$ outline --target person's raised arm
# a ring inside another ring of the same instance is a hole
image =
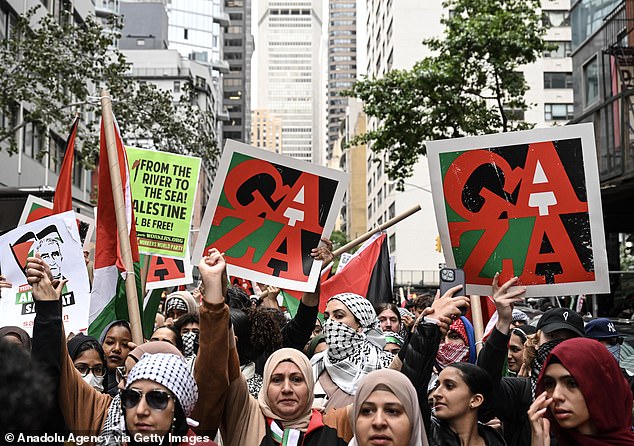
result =
[[[58,325],[58,331],[61,335],[58,341],[60,345],[58,361],[59,367],[59,404],[67,426],[74,434],[83,433],[98,434],[111,401],[111,396],[99,393],[83,380],[80,374],[76,370],[68,353],[61,317],[56,318]],[[36,305],[36,311],[45,305],[57,306],[55,310],[59,315],[59,302],[66,280],[52,282],[49,266],[37,255],[27,259],[26,273],[28,282],[33,288],[32,292]]]
[[[494,328],[490,336],[480,352],[477,363],[489,373],[495,385],[501,381],[504,365],[507,355],[508,344],[510,336],[510,325],[512,321],[512,313],[514,304],[523,301],[523,296],[526,290],[524,287],[517,287],[511,290],[511,287],[517,285],[519,279],[515,276],[500,286],[498,282],[499,276],[497,272],[493,280],[493,298],[498,315],[498,319]]]
[[[314,328],[318,313],[318,309],[320,298],[320,279],[318,279],[315,291],[311,292],[306,292],[303,294],[295,316],[282,330],[283,342],[283,346],[297,349],[301,351],[310,339]],[[311,255],[313,259],[323,261],[322,265],[326,265],[333,261],[334,257],[332,253],[332,242],[326,238],[322,238],[323,245],[319,246],[311,250]]]
[[[469,299],[465,296],[453,296],[463,288],[459,285],[450,289],[441,297],[436,299],[430,308],[425,310],[417,321],[409,341],[399,354],[399,357],[403,363],[401,370],[410,380],[416,389],[423,420],[428,429],[431,411],[427,402],[427,391],[440,341],[443,335],[447,333],[450,325],[454,319],[460,316],[461,312],[460,307],[469,307]]]
[[[200,424],[195,430],[198,435],[208,435],[213,438],[220,423],[229,382],[228,369],[230,344],[229,309],[225,303],[224,294],[226,290],[226,265],[223,256],[216,249],[212,249],[208,256],[202,258],[198,266],[204,286],[203,299],[200,311],[200,343],[194,370],[194,374],[199,390],[199,399],[192,416]]]

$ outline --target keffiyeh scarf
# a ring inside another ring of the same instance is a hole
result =
[[[536,355],[532,363],[530,380],[531,382],[531,391],[532,399],[534,400],[536,396],[536,389],[538,378],[548,356],[555,347],[563,341],[563,339],[555,339],[542,344],[538,349]]]
[[[439,370],[443,370],[447,366],[456,362],[467,362],[469,358],[469,346],[457,343],[452,343],[448,342],[440,345],[436,355],[436,362]]]
[[[121,406],[120,394],[117,394],[113,399],[109,407],[103,427],[100,433],[99,441],[96,446],[118,446],[123,444],[123,436],[125,433],[125,423]]]
[[[360,332],[346,325],[329,319],[324,323],[323,330],[328,349],[325,355],[317,355],[313,364],[313,372],[316,380],[325,368],[332,380],[340,389],[349,394],[355,394],[359,379],[372,371],[387,367],[391,364],[393,357],[391,353],[383,351],[385,340],[382,333],[378,328],[379,324],[372,306],[365,298],[351,293],[344,293],[332,297],[331,299],[338,299],[346,306],[359,322],[361,326]]]

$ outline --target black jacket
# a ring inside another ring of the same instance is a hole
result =
[[[309,340],[314,328],[318,313],[318,306],[310,307],[300,301],[295,317],[290,320],[281,330],[282,334],[282,347],[287,348],[293,348],[301,352]],[[262,376],[265,363],[268,358],[269,354],[263,353],[260,357],[256,359],[256,373]]]
[[[348,443],[338,436],[337,431],[333,428],[325,425],[308,432],[303,439],[302,446],[346,446]],[[273,439],[269,428],[267,425],[267,434],[261,441],[260,446],[279,446],[280,444]]]
[[[527,412],[532,402],[530,379],[525,377],[502,377],[502,372],[507,355],[508,343],[511,335],[504,335],[495,328],[484,345],[478,357],[478,365],[488,372],[492,380],[495,393],[493,411],[503,424],[504,436],[509,446],[531,446],[531,430]]]
[[[431,409],[428,403],[427,389],[431,377],[436,356],[441,338],[441,333],[437,325],[430,323],[420,323],[399,352],[399,357],[402,362],[401,372],[410,380],[417,392],[418,401],[426,431],[430,432]]]
[[[431,431],[428,436],[429,438],[430,446],[461,446],[460,438],[444,423],[432,416],[431,425]],[[478,423],[478,433],[485,441],[487,446],[506,446],[506,443],[502,435],[492,428],[481,423]]]
[[[61,373],[60,364],[62,328],[62,309],[60,301],[35,301],[36,312],[33,329],[32,352],[32,357],[50,381],[51,391],[54,396],[52,405],[47,415],[47,419],[45,423],[45,432],[50,435],[59,434],[63,436],[68,433],[59,405],[58,399],[59,379]]]

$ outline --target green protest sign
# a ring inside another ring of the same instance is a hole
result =
[[[200,166],[200,158],[157,151],[126,147],[131,179],[131,191],[134,202],[134,209],[139,252],[145,254],[176,258],[184,258],[186,253]]]

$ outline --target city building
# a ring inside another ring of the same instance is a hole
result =
[[[264,148],[276,153],[281,153],[282,133],[282,123],[281,118],[270,113],[266,110],[255,110],[252,112],[251,127],[251,133],[250,138],[252,143],[255,147]]]
[[[223,46],[224,33],[223,28],[229,27],[229,16],[223,10],[223,0],[172,0],[166,3],[168,18],[168,48],[178,50],[182,56],[208,65],[212,75],[213,83],[217,91],[218,97],[223,97],[223,74],[229,73],[229,65],[223,56]],[[221,101],[217,103],[218,127],[217,131],[219,144],[221,146],[223,128],[222,123],[230,118]]]
[[[609,270],[613,272],[627,269],[627,265],[621,263],[625,256],[621,256],[622,248],[631,249],[631,237],[634,232],[634,210],[628,204],[634,195],[634,100],[634,6],[631,1],[617,0],[580,0],[571,7],[572,36],[573,84],[575,92],[573,123],[590,122],[594,124],[603,213],[608,255]],[[611,274],[611,294],[598,300],[600,313],[605,314],[613,304],[631,293],[634,289],[630,271],[623,274]]]
[[[223,77],[223,102],[224,108],[228,113],[229,119],[223,123],[223,139],[231,139],[247,143],[250,143],[251,123],[251,60],[254,47],[253,37],[251,33],[251,0],[224,0],[224,12],[229,15],[230,24],[224,30],[224,59],[229,63],[229,71]]]
[[[324,151],[322,145],[324,140],[325,128],[324,122],[325,106],[324,102],[325,94],[322,78],[323,67],[321,37],[322,39],[322,2],[318,0],[260,0],[258,4],[258,38],[255,51],[257,59],[258,86],[255,95],[257,109],[266,110],[282,119],[282,138],[281,153],[306,161],[323,164]]]
[[[339,132],[341,123],[345,117],[348,98],[341,95],[342,91],[350,89],[357,77],[357,6],[355,0],[330,0],[329,5],[328,38],[327,56],[328,60],[328,78],[327,83],[328,95],[327,118],[327,158],[332,157],[333,147],[339,137]]]
[[[66,140],[77,109],[69,108],[67,118],[68,126],[43,128],[30,121],[19,130],[18,141],[18,152],[12,155],[8,154],[6,142],[0,142],[0,185],[3,189],[3,197],[8,189],[14,197],[13,204],[18,207],[25,194],[32,193],[48,200],[52,197],[51,192],[55,187],[65,152]],[[0,40],[10,35],[17,16],[38,5],[43,6],[35,17],[37,19],[46,12],[53,15],[58,21],[72,16],[76,22],[82,23],[88,15],[94,13],[94,5],[90,0],[60,1],[42,2],[38,0],[0,0]],[[82,168],[76,156],[73,171],[73,206],[81,213],[92,215],[93,210],[90,202],[92,173]],[[17,104],[14,111],[0,110],[0,125],[5,127],[18,125],[24,115],[19,110],[28,110],[28,104]],[[15,225],[13,209],[6,207],[2,217],[2,230],[8,229],[10,224]]]
[[[339,135],[333,146],[333,154],[328,161],[328,167],[338,168],[348,173],[349,177],[349,182],[341,211],[338,229],[347,234],[350,239],[354,239],[367,232],[367,204],[366,181],[367,168],[366,157],[366,145],[349,145],[350,140],[355,136],[365,132],[367,119],[362,109],[362,102],[352,97],[348,102],[344,118],[341,122]]]
[[[547,51],[535,62],[521,68],[529,88],[525,96],[529,107],[526,112],[514,111],[513,117],[532,123],[539,127],[549,127],[555,125],[563,125],[572,118],[574,110],[572,80],[571,31],[569,13],[571,0],[543,0],[542,5],[542,21],[549,26],[544,39],[554,48]]]
[[[390,252],[395,258],[395,285],[414,286],[437,284],[437,272],[444,259],[443,255],[435,251],[435,241],[438,233],[430,190],[430,183],[426,157],[421,157],[415,167],[413,176],[407,180],[404,191],[398,191],[384,171],[384,158],[366,150],[366,182],[364,187],[367,197],[366,212],[368,229],[376,227],[420,203],[422,210],[400,222],[387,230]],[[442,35],[440,20],[443,9],[441,0],[428,0],[423,2],[416,0],[385,1],[381,0],[366,0],[366,14],[365,21],[367,37],[364,45],[367,63],[364,73],[369,77],[381,78],[389,71],[395,69],[409,69],[419,60],[430,54],[422,44],[423,39]],[[379,125],[375,118],[370,118],[367,125],[369,131]],[[347,208],[351,208],[353,202],[350,195]]]

